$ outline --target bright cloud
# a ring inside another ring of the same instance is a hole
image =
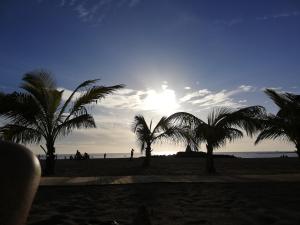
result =
[[[239,85],[236,89],[216,91],[206,89],[202,89],[184,94],[181,96],[174,90],[167,85],[167,82],[163,82],[160,90],[150,89],[140,90],[125,88],[117,91],[113,94],[108,96],[92,106],[92,111],[97,127],[96,129],[75,130],[73,134],[60,140],[57,144],[57,148],[59,152],[68,152],[75,153],[74,144],[81,152],[125,152],[131,148],[135,148],[136,143],[136,139],[131,130],[132,120],[136,114],[143,114],[148,122],[153,118],[156,123],[162,115],[167,115],[179,111],[187,111],[193,113],[201,118],[205,118],[208,112],[214,107],[224,106],[233,107],[241,107],[247,105],[247,100],[243,99],[238,99],[240,94],[249,93],[253,92],[255,88],[248,85]],[[59,90],[64,90],[63,99],[66,100],[73,91],[62,88]],[[75,99],[79,97],[82,93],[76,93]],[[34,151],[41,152],[38,148]],[[172,146],[173,151],[176,148]],[[156,149],[161,147],[155,146]],[[170,145],[163,145],[165,147]]]
[[[185,102],[191,100],[192,98],[201,97],[211,93],[211,92],[206,89],[201,89],[203,90],[198,90],[198,91],[186,94],[185,96],[179,99],[181,103],[182,102]]]
[[[194,92],[189,93],[179,99],[181,103],[190,104],[194,105],[198,107],[202,107],[206,108],[211,107],[218,107],[222,106],[233,107],[240,107],[244,105],[240,104],[245,102],[234,101],[233,96],[244,92],[256,91],[255,90],[255,88],[251,86],[247,85],[242,85],[237,88],[238,89],[230,90],[231,91],[224,90],[217,92],[213,92],[206,89],[204,89]]]
[[[240,86],[239,87],[239,88],[246,92],[253,91],[254,91],[257,89],[249,85],[242,85]]]
[[[136,90],[127,88],[119,90],[103,99],[96,106],[103,107],[109,109],[113,109],[126,110],[138,112],[145,111],[151,111],[159,114],[166,115],[173,113],[182,108],[191,107],[218,107],[222,106],[241,107],[247,101],[239,101],[234,99],[235,96],[241,93],[252,92],[256,90],[255,88],[249,85],[241,85],[237,88],[232,90],[211,91],[207,89],[203,89],[185,94],[184,96],[177,98],[176,92],[165,84],[162,83],[161,90],[147,89],[149,90]],[[66,100],[72,92],[68,90],[60,88],[60,90],[64,90],[63,99]],[[74,97],[74,99],[78,98],[82,93],[77,93]]]
[[[141,106],[142,109],[145,110],[155,111],[164,114],[170,114],[175,112],[178,107],[179,109],[179,105],[177,102],[175,92],[174,90],[164,88],[162,92],[157,92],[153,90],[148,91],[147,96],[143,102]]]

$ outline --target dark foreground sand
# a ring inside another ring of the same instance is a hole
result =
[[[28,224],[33,225],[54,225],[58,224],[73,225],[77,224],[86,225],[96,225],[107,224],[104,222],[115,220],[122,224],[130,224],[136,213],[139,206],[144,205],[148,208],[152,224],[157,225],[170,225],[223,224],[277,224],[296,225],[300,224],[300,183],[240,183],[230,184],[212,183],[182,184],[142,184],[120,185],[76,187],[44,187],[39,190],[32,208]]]
[[[120,224],[130,224],[135,216],[139,207],[143,205],[147,207],[153,225],[232,224],[280,224],[293,225],[300,224],[300,182],[252,182],[250,183],[159,183],[121,185],[54,187],[40,187],[32,207],[28,221],[28,225],[56,225],[60,224],[69,225],[103,225],[115,220]],[[199,159],[182,159],[162,158],[153,160],[153,165],[149,170],[140,169],[141,160],[137,159],[131,162],[125,159],[116,159],[81,161],[59,161],[57,165],[57,175],[70,176],[115,175],[156,174],[203,174],[204,161]],[[216,167],[221,174],[267,174],[300,173],[300,160],[296,159],[216,159]]]
[[[79,161],[73,160],[58,160],[56,164],[56,172],[55,176],[107,176],[130,175],[198,175],[205,174],[205,159],[197,158],[186,158],[164,157],[157,158],[153,158],[149,169],[142,169],[143,158],[134,159],[132,162],[127,159],[95,159]],[[215,160],[215,166],[218,172],[223,175],[246,174],[267,174],[290,173],[300,173],[300,160],[297,158],[284,158],[262,159],[233,159],[219,158]]]

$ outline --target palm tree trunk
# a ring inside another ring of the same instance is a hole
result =
[[[210,174],[216,173],[215,167],[214,166],[213,153],[213,149],[212,145],[208,143],[206,146],[207,150],[206,163],[206,172]]]
[[[143,166],[145,167],[149,167],[150,166],[151,156],[151,144],[147,144],[146,150],[145,154],[146,152],[146,155]]]
[[[44,173],[46,175],[53,175],[55,171],[54,172],[55,166],[55,149],[53,144],[51,143],[53,142],[48,143],[47,141],[46,146],[47,146],[46,163]]]

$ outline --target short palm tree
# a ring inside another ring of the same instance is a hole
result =
[[[139,143],[142,154],[145,150],[145,156],[144,166],[147,167],[150,165],[151,155],[152,150],[151,145],[159,141],[170,139],[175,142],[184,141],[188,140],[187,133],[185,130],[174,125],[169,121],[167,117],[162,117],[155,127],[152,130],[152,119],[149,125],[146,123],[145,118],[141,115],[137,115],[134,117],[134,121],[132,125],[132,131],[136,134],[138,143]]]
[[[255,142],[257,144],[265,139],[278,139],[282,138],[291,142],[295,144],[296,152],[300,159],[300,95],[297,95],[289,93],[279,93],[274,90],[270,89],[266,89],[265,92],[273,101],[279,108],[279,110],[276,115],[272,114],[265,115],[264,122],[265,125],[259,134]]]
[[[174,122],[178,126],[188,127],[192,130],[194,142],[197,145],[204,141],[206,145],[207,152],[206,169],[208,173],[215,173],[216,171],[214,166],[213,155],[213,150],[214,150],[224,145],[229,141],[230,142],[243,137],[243,132],[239,129],[241,128],[245,130],[247,135],[252,135],[260,129],[260,124],[259,119],[264,113],[264,108],[260,106],[252,106],[236,110],[224,107],[215,109],[208,115],[207,123],[191,114],[184,112],[179,112],[174,114],[170,116],[170,120]]]
[[[94,86],[98,80],[87,80],[80,84],[64,102],[63,97],[63,90],[58,90],[54,81],[50,73],[43,71],[34,71],[24,75],[21,87],[25,92],[15,92],[1,97],[1,108],[0,113],[8,122],[6,125],[0,128],[0,134],[3,139],[16,142],[29,143],[39,143],[43,138],[46,146],[46,161],[45,174],[49,175],[54,173],[55,155],[55,142],[58,137],[67,135],[75,129],[84,128],[94,128],[96,125],[92,115],[88,113],[86,106],[102,98],[123,87],[123,85],[107,86]]]

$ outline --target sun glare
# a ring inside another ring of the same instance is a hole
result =
[[[168,88],[166,86],[162,86],[163,90],[160,92],[158,92],[154,90],[150,90],[148,91],[147,96],[144,101],[144,109],[154,111],[164,115],[168,115],[175,112],[175,111],[179,106],[176,100],[175,90],[166,89]]]

